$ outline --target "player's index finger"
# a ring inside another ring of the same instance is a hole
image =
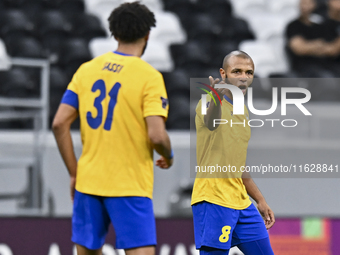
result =
[[[213,86],[214,86],[214,80],[212,76],[209,76],[210,85]]]

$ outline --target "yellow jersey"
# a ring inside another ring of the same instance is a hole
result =
[[[205,201],[229,208],[241,210],[247,208],[251,203],[241,177],[242,173],[240,168],[246,164],[247,148],[251,133],[248,123],[249,117],[248,111],[245,105],[245,115],[233,115],[233,107],[232,102],[229,98],[225,96],[222,101],[221,112],[221,124],[215,130],[211,131],[207,128],[204,122],[204,116],[201,112],[201,107],[202,101],[199,102],[196,108],[196,115],[195,119],[197,140],[196,145],[197,164],[196,169],[196,177],[193,190],[192,199],[192,204]],[[210,102],[211,98],[207,95],[207,109]]]
[[[138,57],[124,54],[119,52],[109,52],[81,65],[73,77],[61,102],[75,107],[79,112],[81,137],[83,145],[82,153],[78,161],[76,181],[76,188],[79,192],[102,196],[136,196],[152,198],[153,186],[153,148],[148,136],[145,117],[152,116],[163,116],[166,120],[168,112],[168,104],[167,95],[162,75],[150,65]]]

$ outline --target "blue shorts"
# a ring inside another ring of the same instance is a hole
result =
[[[126,249],[147,246],[152,246],[157,244],[156,239],[156,229],[152,201],[150,198],[142,197],[105,197],[86,194],[75,191],[72,222],[72,241],[77,244],[81,245],[93,250],[101,248],[104,244],[110,222],[112,222],[116,236],[116,249]]]
[[[243,210],[238,210],[229,208],[206,202],[200,202],[192,206],[194,225],[194,231],[196,248],[199,249],[204,246],[227,250],[242,243],[260,240],[269,237],[263,220],[256,207],[252,204],[247,208]]]

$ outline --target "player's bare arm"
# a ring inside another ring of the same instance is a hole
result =
[[[325,55],[332,57],[336,57],[340,55],[340,37],[338,37],[338,38],[328,43],[326,43],[324,49],[326,53]]]
[[[207,113],[204,117],[204,122],[208,129],[211,131],[215,130],[218,126],[216,123],[214,127],[214,119],[220,119],[221,117],[221,108],[220,104],[215,105],[215,104],[212,98],[207,109]],[[214,88],[215,86],[215,84],[222,83],[226,83],[223,81],[220,82],[220,79],[215,79],[211,76],[209,76],[210,85]],[[220,97],[222,99],[227,89],[223,89],[219,88],[220,89],[215,89]],[[217,97],[214,92],[213,95],[215,98],[216,101],[217,99]]]
[[[59,150],[63,160],[67,168],[71,178],[70,182],[71,194],[72,201],[73,200],[76,177],[77,165],[77,160],[75,154],[72,140],[70,130],[71,125],[74,121],[77,118],[78,114],[77,110],[73,107],[66,104],[61,104],[58,109],[53,121],[52,128]]]
[[[157,153],[161,155],[160,159],[156,161],[156,165],[160,167],[161,168],[166,169],[170,167],[173,163],[173,158],[170,141],[169,137],[166,131],[165,126],[164,118],[160,116],[149,116],[145,118],[147,126],[148,134],[149,137],[151,142],[152,142],[153,146]]]
[[[266,228],[269,229],[274,225],[275,221],[275,217],[273,212],[266,202],[264,197],[251,177],[252,176],[248,173],[244,172],[242,175],[242,180],[247,192],[250,197],[254,199],[257,204],[257,207],[264,220]]]
[[[323,56],[327,55],[326,51],[326,47],[327,43],[320,39],[310,40],[306,40],[301,36],[294,36],[294,37],[290,39],[289,44],[290,49],[297,55],[306,56],[306,55],[311,56]]]

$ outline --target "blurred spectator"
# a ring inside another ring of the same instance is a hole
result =
[[[335,77],[340,76],[340,70],[333,61],[338,54],[337,49],[338,48],[336,42],[332,40],[329,35],[329,28],[325,29],[326,21],[320,16],[313,14],[313,12],[317,6],[315,0],[300,0],[300,17],[289,24],[286,30],[287,46],[288,55],[290,59],[291,67],[292,71],[296,72],[299,77]],[[340,0],[329,0],[329,2],[340,2]]]
[[[325,35],[324,39],[328,42],[327,49],[329,53],[329,55],[334,58],[329,60],[331,65],[334,66],[331,68],[337,68],[337,77],[340,77],[340,0],[328,0],[327,5],[328,3],[328,17],[323,24],[323,30],[325,31]]]
[[[328,37],[325,39],[328,41],[333,41],[340,38],[340,0],[328,0],[327,5],[328,3],[328,18],[324,23],[324,28],[328,28],[327,35]]]

